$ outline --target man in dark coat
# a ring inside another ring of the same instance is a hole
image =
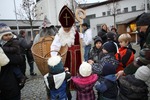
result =
[[[143,28],[145,29],[143,31],[146,38],[146,41],[145,46],[149,48],[150,48],[150,13],[145,13],[141,14],[141,15],[137,17],[137,22],[136,23],[137,25],[140,29]]]
[[[21,30],[18,37],[19,39],[19,43],[21,51],[21,54],[23,58],[23,63],[20,65],[22,73],[25,75],[26,67],[26,60],[25,56],[26,54],[26,50],[31,50],[30,49],[33,43],[33,41],[32,41],[28,44],[25,38],[26,34],[27,33],[23,30]],[[30,67],[30,62],[29,65]],[[30,56],[32,56],[31,54]],[[32,62],[31,64],[33,64]],[[32,74],[31,72],[30,74]],[[31,51],[29,51],[29,52],[30,52]],[[27,55],[27,57],[28,57],[28,56]],[[31,62],[31,59],[30,60]]]

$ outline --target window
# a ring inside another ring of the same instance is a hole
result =
[[[90,19],[95,18],[97,16],[94,14],[90,14],[92,15],[87,15],[85,19],[84,18],[84,23],[88,23],[86,24],[90,25]]]
[[[147,9],[150,10],[150,4],[148,2],[147,7]]]
[[[117,9],[117,14],[120,14],[121,13],[121,9]]]
[[[124,8],[124,13],[127,13],[128,12],[128,8]]]
[[[136,11],[136,6],[132,6],[132,10],[133,12]]]
[[[102,16],[106,16],[106,12],[102,12]]]
[[[107,11],[107,15],[109,16],[110,15],[110,11]]]

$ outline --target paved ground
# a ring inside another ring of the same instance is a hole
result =
[[[21,94],[22,98],[21,96],[22,99],[20,100],[45,100],[47,99],[46,94],[45,86],[43,80],[43,78],[41,74],[37,68],[35,64],[35,71],[37,74],[37,76],[32,76],[32,78],[29,74],[29,67],[27,66],[26,74],[29,79],[27,81],[24,88],[22,89],[21,93],[22,95]],[[139,53],[139,45],[134,45],[133,43],[133,48],[137,51],[135,55],[137,57]],[[73,90],[72,93],[73,99],[71,100],[77,100],[75,99],[76,95],[76,94]]]

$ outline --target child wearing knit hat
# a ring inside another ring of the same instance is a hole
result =
[[[150,88],[150,69],[146,66],[142,66],[136,71],[135,75],[132,75],[122,76],[119,78],[120,92],[118,98],[118,100],[150,100],[150,93],[148,91]],[[147,87],[148,85],[148,89]]]
[[[150,100],[150,65],[149,63],[146,67],[145,65],[140,67],[141,68],[138,68],[135,74],[135,78],[139,79],[145,82],[148,87],[147,86],[148,90],[148,100]]]
[[[51,93],[47,95],[51,97],[49,98],[52,100],[66,100],[68,99],[67,94],[70,91],[65,90],[67,89],[67,83],[71,77],[71,75],[69,71],[64,69],[63,64],[63,63],[60,56],[53,56],[48,59],[48,63],[49,73],[45,75],[44,74],[44,78],[46,85],[50,92]]]
[[[15,98],[21,98],[20,95],[20,91],[23,86],[24,86],[25,80],[26,79],[24,75],[22,73],[19,67],[19,64],[22,63],[22,58],[20,54],[20,47],[18,41],[14,36],[12,33],[12,32],[11,28],[4,23],[0,23],[0,46],[6,55],[9,59],[9,60],[8,64],[3,65],[1,68],[0,77],[0,99],[3,100],[16,100]],[[0,61],[7,61],[4,58]]]
[[[106,65],[111,65],[115,70],[114,74],[115,72],[116,74],[116,68],[118,67],[118,63],[120,63],[116,60],[115,55],[116,51],[117,53],[117,46],[114,42],[110,41],[106,42],[105,42],[102,47],[103,56],[102,57],[99,61],[100,62],[92,64],[92,72],[98,75],[100,80],[101,77],[103,72],[104,71],[102,71],[104,67],[108,66]],[[100,100],[100,95],[99,94],[100,94],[98,90],[98,100],[99,98]],[[110,71],[108,70],[107,70],[108,72]]]
[[[18,39],[14,38],[15,35],[13,34],[11,29],[10,28],[10,27],[3,23],[0,23],[0,44],[4,52],[5,54],[6,52],[6,54],[10,60],[10,63],[15,65],[15,67],[13,67],[13,71],[15,75],[18,79],[20,83],[18,84],[22,87],[23,87],[26,79],[22,72],[21,71],[19,67],[19,64],[22,63],[22,58],[20,52],[20,48]]]
[[[98,62],[99,63],[96,63],[92,64],[92,69],[93,73],[95,73],[99,75],[100,76],[102,72],[102,70],[105,65],[105,64],[109,63],[113,64],[111,65],[114,66],[116,69],[118,67],[118,63],[120,63],[116,60],[115,55],[116,51],[117,53],[117,48],[114,42],[108,41],[110,42],[105,42],[102,47],[103,56],[102,57]]]
[[[91,50],[89,54],[88,63],[92,64],[95,63],[99,63],[97,62],[101,59],[102,53],[102,39],[98,36],[97,35],[94,39],[94,46]]]
[[[116,100],[117,98],[118,92],[118,88],[115,73],[116,75],[116,68],[110,63],[107,64],[103,67],[101,76],[96,83],[95,86],[99,93],[97,94],[101,94],[100,95],[98,100]]]
[[[149,100],[147,94],[148,93],[147,86],[144,81],[137,77],[135,76],[137,75],[129,75],[125,76],[121,76],[118,81],[119,83],[120,88],[120,92],[118,98],[118,100]],[[146,76],[149,75],[148,73]]]
[[[92,67],[89,63],[85,62],[84,62],[80,65],[79,70],[79,76],[76,76],[72,77],[72,80],[74,84],[75,88],[77,92],[77,99],[75,100],[95,100],[95,96],[94,92],[93,87],[98,78],[99,77],[95,74],[92,74]]]

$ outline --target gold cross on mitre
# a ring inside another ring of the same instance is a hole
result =
[[[65,18],[66,22],[66,25],[68,25],[68,19],[71,17],[67,16],[67,12],[63,18]]]
[[[74,15],[70,9],[65,5],[66,6],[62,6],[64,7],[60,10],[59,16],[59,20],[63,28],[64,27],[65,28],[72,27],[72,26],[75,21]]]

